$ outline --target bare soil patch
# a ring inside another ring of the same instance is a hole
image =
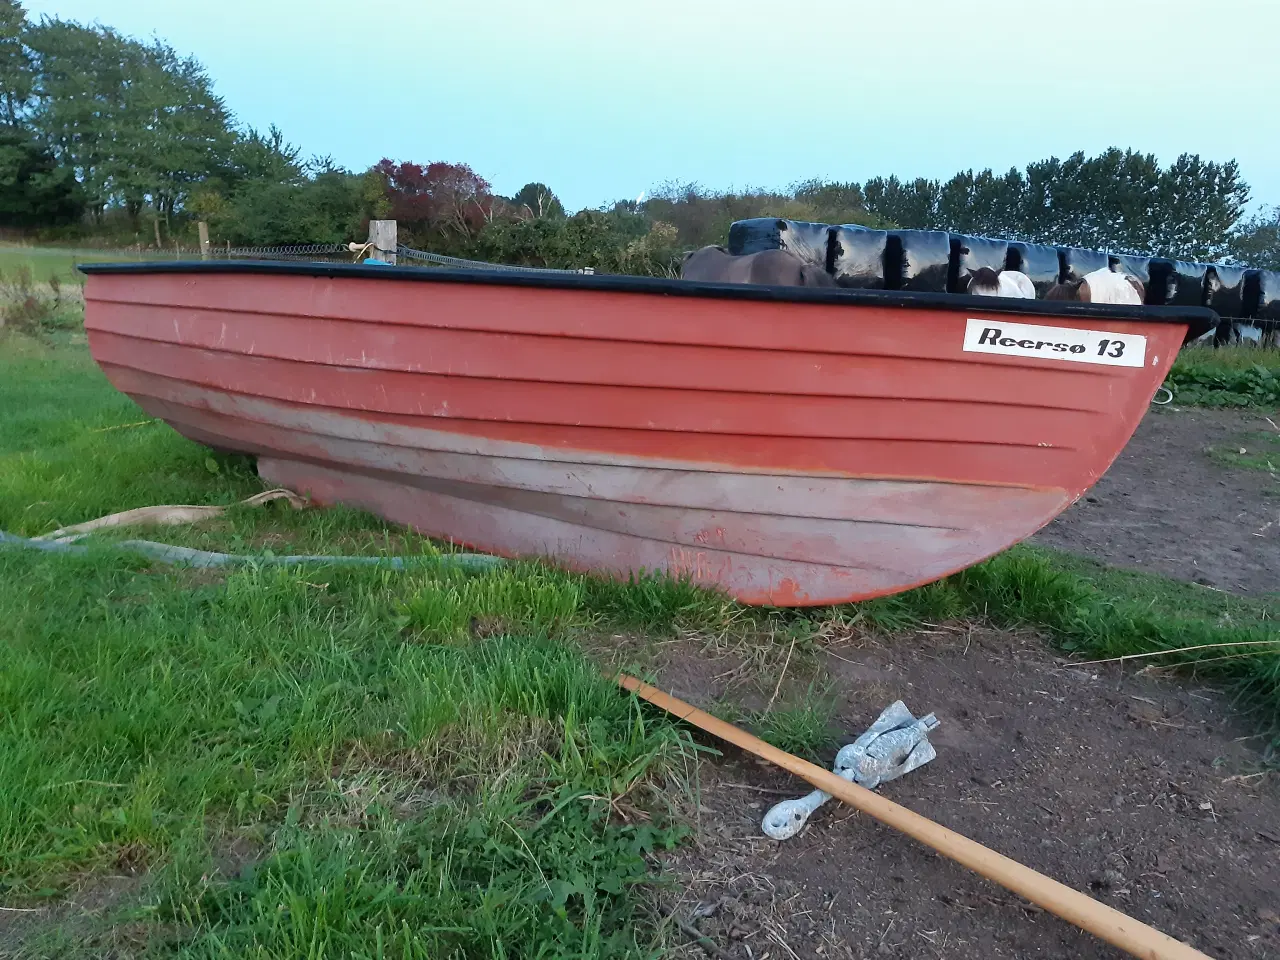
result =
[[[1209,449],[1231,447],[1238,438],[1261,431],[1275,431],[1280,415],[1251,411],[1152,408],[1112,467],[1086,495],[1032,539],[1116,566],[1142,570],[1237,593],[1259,595],[1280,591],[1280,482],[1268,471],[1223,465],[1210,456]]]
[[[0,960],[34,960],[48,956],[120,958],[148,955],[149,948],[179,930],[174,924],[159,924],[138,917],[136,908],[145,903],[150,875],[142,851],[136,860],[121,856],[112,873],[89,873],[64,896],[42,907],[0,907]],[[232,877],[255,862],[261,854],[261,843],[245,837],[230,837],[216,844],[209,879]]]
[[[1214,689],[1113,665],[1074,667],[1033,634],[950,626],[888,639],[863,639],[831,649],[809,668],[834,680],[840,743],[852,741],[892,700],[902,698],[917,715],[933,710],[940,719],[934,762],[880,788],[883,795],[1220,958],[1280,956],[1280,776],[1261,767],[1260,741]],[[703,765],[697,842],[676,853],[667,864],[679,882],[664,907],[703,932],[723,957],[757,960],[802,957],[997,958],[1117,958],[1125,955],[854,810],[832,801],[813,815],[803,834],[780,844],[761,835],[760,821],[772,803],[809,792],[804,783],[717,742],[724,761]],[[695,642],[665,644],[655,665],[661,686],[698,705],[739,696],[714,678],[732,674],[733,656],[710,662]],[[683,955],[705,955],[691,941]]]
[[[69,938],[103,928],[105,918],[124,904],[136,899],[145,881],[145,872],[130,869],[126,863],[122,872],[91,877],[58,902],[45,907],[0,907],[0,958],[24,958],[32,956],[27,943],[54,932],[62,933]]]

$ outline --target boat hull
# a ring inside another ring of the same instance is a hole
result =
[[[171,265],[166,269],[94,268],[86,286],[86,325],[94,357],[114,385],[187,437],[210,446],[254,454],[262,477],[327,502],[356,505],[435,537],[506,556],[542,557],[572,569],[621,575],[645,571],[687,576],[751,604],[800,605],[837,603],[894,593],[962,569],[1033,533],[1092,486],[1127,442],[1192,325],[1210,319],[1027,303],[1017,314],[989,301],[824,292],[821,296],[579,277],[543,282],[462,278],[440,271],[314,268],[234,269]],[[1017,324],[1143,340],[1143,361],[1135,366],[973,350],[973,323],[1013,330]]]

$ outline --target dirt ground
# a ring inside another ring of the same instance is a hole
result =
[[[1233,447],[1235,440],[1252,432],[1275,431],[1280,418],[1272,414],[1270,423],[1258,412],[1152,408],[1112,467],[1088,494],[1032,539],[1036,542],[1074,552],[1115,566],[1139,569],[1238,593],[1254,595],[1280,591],[1280,483],[1265,471],[1223,466],[1205,452],[1211,446]]]
[[[1258,739],[1219,693],[1180,678],[1111,665],[1074,667],[1035,635],[947,625],[886,641],[865,638],[826,650],[809,675],[828,679],[840,700],[837,724],[849,743],[895,698],[940,718],[933,763],[879,789],[885,796],[1215,956],[1234,959],[1280,957],[1280,772],[1264,768]],[[852,809],[830,802],[791,841],[775,842],[761,835],[761,820],[773,802],[806,794],[805,784],[732,749],[720,764],[703,764],[699,840],[668,863],[679,883],[664,906],[686,926],[684,955],[759,960],[806,958],[1117,958],[1125,955]],[[1253,595],[1280,591],[1280,483],[1266,472],[1222,465],[1207,454],[1252,431],[1276,429],[1256,412],[1153,409],[1112,468],[1087,496],[1037,536],[1036,541],[1112,564]],[[664,687],[700,706],[743,694],[725,687],[738,665],[731,656],[708,662],[706,650],[684,643],[665,646],[657,674]]]
[[[883,795],[1191,944],[1214,957],[1245,959],[1280,956],[1280,774],[1260,769],[1259,745],[1214,691],[1129,668],[1071,666],[1036,636],[953,626],[887,640],[863,639],[827,650],[814,672],[829,677],[841,701],[837,724],[851,741],[888,704],[901,697],[917,715],[933,710],[942,723],[932,738],[939,754],[932,763],[878,789]],[[710,940],[712,956],[758,960],[790,958],[1117,958],[1125,955],[836,801],[816,811],[800,836],[778,843],[761,835],[761,819],[773,802],[807,793],[804,784],[731,748],[722,763],[702,765],[698,841],[668,861],[677,883],[664,907]],[[658,682],[678,696],[703,704],[731,694],[717,678],[733,671],[733,657],[711,662],[693,642],[666,646]],[[682,956],[707,955],[687,931]]]

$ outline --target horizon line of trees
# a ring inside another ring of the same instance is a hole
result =
[[[194,221],[207,220],[215,239],[241,246],[337,242],[363,236],[369,218],[394,217],[406,242],[443,253],[537,266],[593,266],[601,271],[669,273],[683,249],[724,241],[731,221],[759,216],[885,227],[932,229],[1186,259],[1230,259],[1280,270],[1280,208],[1244,218],[1251,194],[1234,160],[1218,164],[1187,153],[1163,168],[1152,155],[1114,147],[1094,157],[1047,158],[1006,172],[964,170],[946,181],[876,176],[864,182],[804,181],[784,190],[710,191],[693,184],[665,184],[646,200],[569,213],[547,184],[532,181],[511,197],[501,196],[467,164],[381,161],[365,171],[349,171],[326,157],[305,158],[274,124],[265,132],[239,126],[201,63],[158,40],[142,42],[97,23],[89,25],[47,16],[32,22],[18,0],[0,0],[0,227],[57,236],[162,244],[192,237]]]
[[[1232,233],[1248,205],[1250,192],[1234,159],[1220,165],[1185,153],[1163,169],[1153,155],[1113,147],[1092,158],[1080,151],[1061,161],[1055,156],[997,176],[991,170],[963,171],[944,183],[921,179],[902,184],[894,177],[872,179],[863,187],[868,209],[905,227],[932,228],[1032,242],[1194,260],[1214,259],[1229,255]]]

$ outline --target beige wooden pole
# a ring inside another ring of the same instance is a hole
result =
[[[824,791],[1094,935],[1142,960],[1211,960],[1205,954],[1110,907],[944,827],[838,775],[777,748],[666,693],[629,676],[618,676],[619,685],[670,713],[791,772]]]
[[[398,242],[397,237],[397,220],[371,220],[369,226],[369,242],[372,246],[371,256],[376,259],[392,265],[397,263]]]

